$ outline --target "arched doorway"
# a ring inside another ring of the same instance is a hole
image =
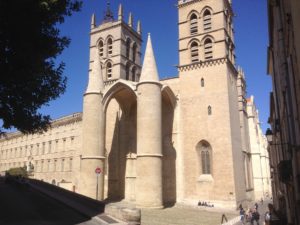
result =
[[[105,179],[105,188],[104,186],[105,196],[110,200],[120,200],[125,199],[129,201],[135,201],[135,185],[136,175],[135,171],[136,153],[136,99],[136,95],[130,81],[125,81],[119,80],[108,89],[104,96],[103,100],[105,108],[106,122],[106,127],[105,131],[106,135],[105,144],[106,155],[105,172],[106,170]]]

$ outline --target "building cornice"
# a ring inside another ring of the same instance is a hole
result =
[[[50,122],[50,129],[56,127],[60,126],[65,125],[79,121],[83,120],[82,119],[82,113],[80,112],[76,113],[74,113],[70,115],[65,116],[54,120]],[[8,140],[19,137],[26,135],[22,133],[19,131],[15,131],[17,132],[8,133],[4,135],[0,138],[0,141]]]

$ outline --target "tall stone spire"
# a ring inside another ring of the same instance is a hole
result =
[[[81,193],[91,198],[102,200],[104,199],[104,177],[102,172],[97,180],[94,177],[91,171],[94,171],[98,167],[104,170],[105,160],[105,119],[103,103],[102,104],[103,97],[101,92],[104,86],[103,83],[99,53],[96,53],[91,72],[89,74],[89,80],[87,89],[84,95],[83,102],[82,129],[82,147],[80,161],[81,159],[80,178],[81,182],[79,186]]]
[[[94,29],[96,26],[96,21],[95,14],[93,14],[91,20],[91,29]]]
[[[131,28],[133,25],[133,17],[131,12],[130,11],[128,20],[128,24]]]
[[[118,20],[121,21],[123,20],[123,7],[120,3],[118,11]]]
[[[88,85],[86,91],[86,93],[99,93],[104,89],[104,85],[101,66],[100,60],[100,56],[97,53],[93,63],[92,70],[90,73],[89,78]]]
[[[162,132],[162,101],[161,88],[162,86],[158,79],[158,75],[154,56],[152,46],[150,35],[149,34],[140,81],[137,85],[137,91],[139,94],[137,100],[137,177],[136,186],[138,191],[136,195],[136,201],[137,205],[142,207],[161,208],[163,200],[162,187],[163,187],[162,180]]]
[[[152,45],[150,33],[149,32],[148,37],[146,48],[142,70],[140,80],[140,82],[145,81],[159,81],[159,77],[155,58]]]
[[[141,35],[142,32],[141,28],[141,24],[140,20],[138,20],[137,25],[137,33]]]

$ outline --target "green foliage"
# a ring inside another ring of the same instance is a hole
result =
[[[14,127],[25,133],[30,133],[48,129],[50,118],[48,115],[43,115],[37,111],[40,107],[57,98],[64,93],[66,86],[66,78],[63,73],[65,66],[63,62],[54,61],[70,43],[70,39],[61,35],[57,25],[63,23],[66,16],[71,16],[73,12],[79,11],[81,7],[82,1],[72,0],[1,0],[0,3],[0,119],[3,123],[2,128],[7,129]]]
[[[19,176],[27,178],[28,177],[28,173],[27,172],[26,167],[20,167],[18,168],[12,168],[7,171],[7,174],[11,176]]]

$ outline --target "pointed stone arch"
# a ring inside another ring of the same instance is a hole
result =
[[[135,173],[136,155],[136,116],[137,98],[133,82],[120,79],[107,89],[103,94],[103,98],[102,102],[104,106],[104,111],[106,119],[105,136],[106,161],[105,164],[105,194],[108,199],[113,200],[120,200],[125,199],[129,201],[135,201],[135,183],[136,177]]]
[[[135,86],[131,83],[133,82],[122,80],[121,79],[116,82],[103,93],[103,98],[102,102],[104,106],[104,112],[106,112],[107,107],[109,103],[112,98],[116,98],[116,99],[122,106],[121,107],[126,111],[125,109],[128,108],[124,105],[129,105],[128,107],[135,101],[136,103],[136,100],[137,96],[135,90]],[[127,100],[132,99],[129,101],[125,102],[126,98]]]

